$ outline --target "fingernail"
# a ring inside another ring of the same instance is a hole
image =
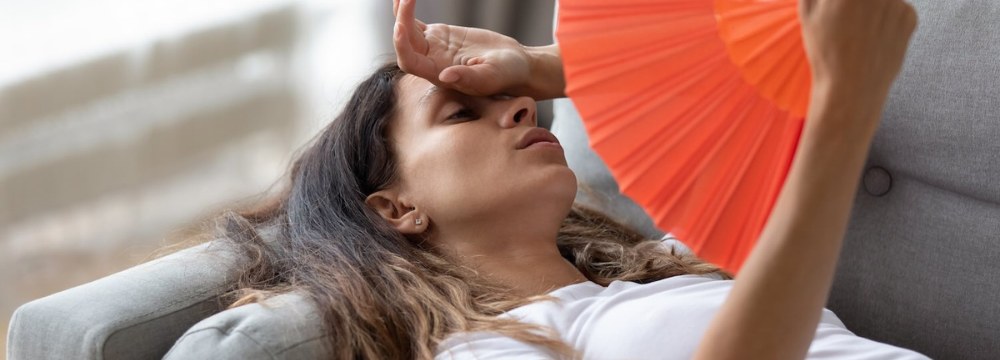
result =
[[[441,81],[445,82],[450,83],[458,81],[460,77],[457,73],[453,72],[449,72],[441,75]]]

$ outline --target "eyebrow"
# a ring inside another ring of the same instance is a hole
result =
[[[418,100],[418,104],[422,106],[422,107],[426,107],[432,96],[437,93],[442,89],[436,86],[432,86],[426,93],[422,95],[420,99]]]

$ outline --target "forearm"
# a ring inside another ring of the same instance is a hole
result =
[[[538,100],[545,100],[554,98],[565,97],[565,80],[559,46],[556,44],[551,45],[525,48],[531,60],[531,78],[524,93]]]
[[[696,358],[703,359],[757,358],[776,359],[802,359],[810,345],[828,296],[861,171],[868,152],[873,126],[864,124],[876,124],[880,111],[845,92],[823,87],[816,91],[805,128],[787,180],[756,246],[745,263],[725,304],[713,320],[698,350]],[[840,119],[873,119],[845,122]],[[853,128],[845,123],[861,124]]]

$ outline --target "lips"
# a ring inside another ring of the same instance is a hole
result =
[[[516,149],[523,149],[535,143],[542,142],[547,142],[559,144],[558,140],[552,133],[545,129],[536,127],[528,130],[518,143]]]

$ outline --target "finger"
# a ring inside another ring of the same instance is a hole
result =
[[[469,75],[476,76],[482,75],[484,69],[480,68],[472,68],[472,66],[486,63],[484,58],[478,57],[473,57],[466,60],[464,64],[460,64],[449,67],[443,70],[439,76],[439,80],[448,83],[453,83],[459,81],[464,73],[468,77]]]
[[[406,38],[406,27],[400,23],[396,23],[393,41],[397,57],[397,63],[404,72],[422,77],[435,76],[434,71],[435,67],[432,60],[428,58],[422,53],[417,52]]]
[[[398,13],[400,2],[400,0],[393,0],[393,15],[394,17],[398,17]],[[417,27],[422,31],[426,30],[427,25],[423,22],[418,19],[414,19],[415,22]]]
[[[395,47],[398,53],[402,49],[406,49],[405,51],[415,52],[420,55],[426,56],[429,50],[429,45],[426,39],[423,32],[408,26],[402,22],[396,21],[394,28],[394,35],[393,39]]]
[[[898,34],[902,41],[897,43],[897,46],[904,47],[904,52],[915,28],[917,20],[914,8],[905,1],[898,1],[887,6],[888,10],[888,19],[886,19],[887,27],[884,27],[882,31],[892,31]]]
[[[919,23],[919,16],[915,8],[909,2],[904,2],[904,20],[908,27],[910,37],[916,29]],[[909,39],[909,35],[907,38]]]
[[[425,37],[423,31],[426,30],[426,25],[414,18],[415,0],[399,0],[400,3],[396,18],[398,22],[403,24],[407,36],[407,40],[411,42],[413,48],[422,54],[426,54],[428,45]]]
[[[498,69],[494,65],[482,63],[473,65],[457,65],[451,66],[441,71],[439,75],[438,80],[444,85],[453,88],[469,95],[482,96],[495,94],[502,90],[501,77]]]

